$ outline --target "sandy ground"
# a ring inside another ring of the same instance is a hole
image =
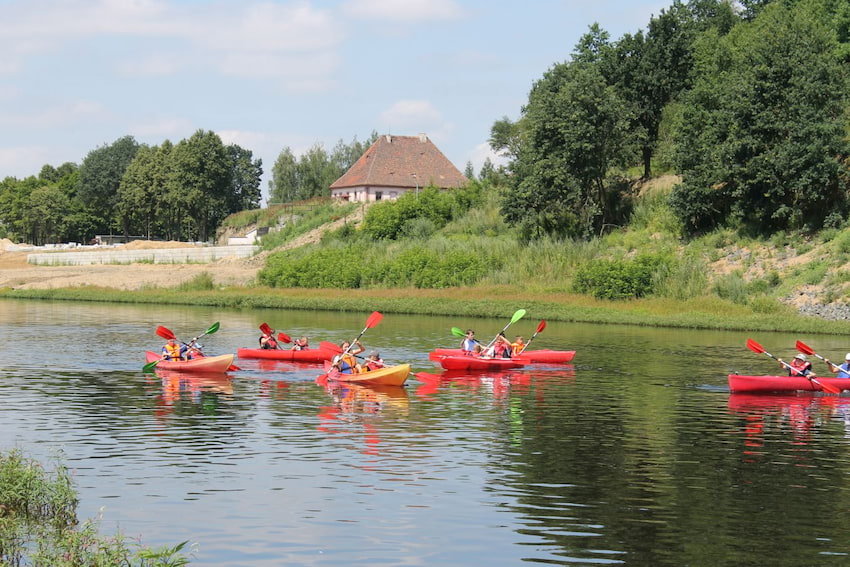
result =
[[[0,287],[10,287],[16,289],[45,289],[84,286],[96,286],[130,290],[153,287],[168,288],[189,281],[206,271],[216,283],[222,285],[249,285],[254,282],[262,263],[258,258],[246,259],[224,259],[210,264],[140,264],[118,265],[54,266],[37,266],[26,263],[27,252],[14,252],[0,251]],[[192,244],[181,243],[182,248]]]
[[[189,281],[205,272],[211,276],[215,284],[226,286],[238,285],[245,286],[255,283],[258,272],[265,265],[266,251],[248,259],[229,258],[206,264],[140,264],[118,265],[54,266],[39,266],[27,264],[26,258],[29,252],[13,252],[5,249],[13,243],[7,239],[0,239],[0,287],[10,287],[16,289],[53,289],[82,286],[95,286],[131,290],[143,288],[170,288]],[[324,231],[336,229],[347,220],[341,219],[305,234],[290,242],[279,250],[290,249],[319,241]],[[191,247],[192,243],[135,241],[123,246],[130,249],[145,249]],[[349,216],[347,222],[360,223],[361,211]]]

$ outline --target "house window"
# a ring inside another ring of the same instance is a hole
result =
[[[375,201],[380,201],[382,198],[382,192],[380,191],[376,191],[375,194]]]

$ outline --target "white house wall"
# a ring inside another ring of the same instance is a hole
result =
[[[349,202],[370,202],[378,200],[376,194],[381,193],[381,200],[395,200],[403,194],[414,189],[411,188],[386,187],[354,187],[350,188],[332,189],[331,196],[337,198],[344,198],[347,194]]]

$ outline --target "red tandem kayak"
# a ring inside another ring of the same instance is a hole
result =
[[[526,364],[537,363],[550,364],[567,363],[572,361],[575,355],[576,351],[561,351],[544,349],[542,350],[528,350],[512,358]],[[468,356],[460,349],[438,348],[428,354],[431,360],[438,361],[441,356]]]
[[[177,370],[185,372],[200,372],[215,373],[226,372],[233,362],[234,358],[234,354],[228,354],[216,356],[207,356],[186,361],[170,361],[162,360],[157,363],[156,369],[169,370]],[[151,351],[146,351],[146,361],[148,363],[160,360],[160,355]]]
[[[441,356],[438,360],[439,364],[446,370],[500,370],[524,367],[527,363],[520,360],[503,358],[484,358],[467,355],[461,355],[459,356]]]
[[[762,375],[754,376],[731,374],[728,377],[730,392],[778,392],[801,391],[823,391],[820,385],[805,377],[777,376]],[[815,381],[830,385],[843,390],[850,390],[850,379],[826,377],[815,377]]]
[[[300,362],[307,362],[318,363],[332,359],[335,353],[322,348],[301,350],[279,349],[239,348],[237,351],[238,358],[251,359],[261,359]]]

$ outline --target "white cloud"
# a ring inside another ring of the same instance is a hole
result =
[[[377,20],[409,22],[438,21],[454,20],[462,17],[463,11],[456,1],[450,0],[352,0],[343,6],[343,10],[355,17],[364,19]]]
[[[265,77],[282,74],[299,75],[307,68],[311,75],[306,82],[313,84],[328,84],[328,80],[316,80],[314,76],[320,73],[331,75],[339,64],[335,51],[345,39],[345,30],[330,11],[315,8],[306,0],[287,3],[260,2],[244,3],[219,3],[188,7],[176,2],[105,0],[94,2],[83,0],[56,2],[38,0],[34,2],[14,1],[0,6],[0,52],[4,53],[0,72],[7,75],[22,70],[29,56],[39,53],[57,53],[75,43],[121,37],[133,52],[126,61],[115,63],[119,73],[151,75],[175,74],[191,66],[213,68],[226,75]],[[143,42],[141,48],[133,45],[134,40]]]
[[[111,113],[103,106],[96,102],[82,100],[45,108],[37,112],[29,113],[18,113],[0,114],[0,126],[11,128],[18,128],[25,132],[29,130],[60,127],[67,127],[84,123],[101,122],[111,118]]]
[[[48,147],[42,146],[19,146],[17,147],[0,147],[0,171],[2,171],[0,178],[11,176],[22,179],[31,175],[37,175],[43,165],[47,163],[61,163],[65,161],[70,161],[68,159],[58,160],[55,159],[51,161],[51,151]]]
[[[380,114],[378,121],[383,130],[389,132],[399,132],[403,130],[411,131],[417,129],[422,132],[429,130],[440,130],[448,126],[441,114],[430,102],[422,100],[402,100],[395,103],[389,108]]]
[[[476,145],[467,155],[467,159],[463,162],[465,167],[466,161],[471,161],[477,175],[479,172],[488,157],[494,166],[505,165],[508,163],[508,159],[494,152],[487,142]]]
[[[190,135],[199,128],[191,121],[187,119],[178,117],[158,117],[149,119],[129,127],[130,134],[137,138],[146,139],[155,139],[157,145],[167,138],[176,143],[180,140]]]

